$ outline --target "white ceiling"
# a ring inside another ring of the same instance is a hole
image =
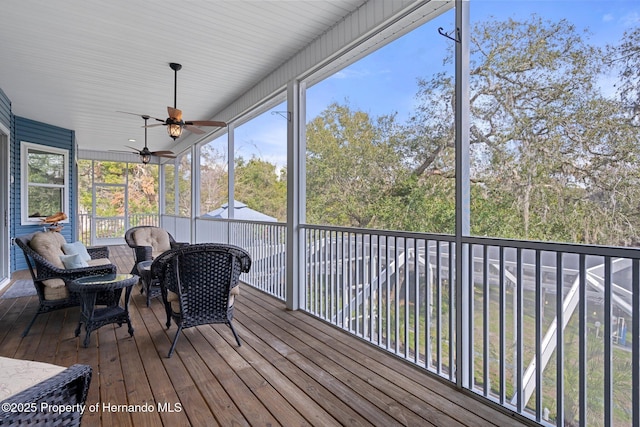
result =
[[[167,117],[166,107],[173,105],[174,72],[169,66],[170,61],[184,65],[178,73],[177,105],[186,120],[229,120],[214,114],[241,95],[311,42],[364,3],[364,0],[297,1],[112,0],[3,0],[0,4],[0,87],[11,100],[13,114],[75,131],[79,148],[90,150],[123,150],[125,145],[143,146],[144,141],[143,120],[136,116],[117,113],[123,111],[144,114],[163,119]],[[167,135],[164,126],[149,129],[149,146],[151,150],[170,149],[175,144]],[[134,137],[138,142],[127,142]]]

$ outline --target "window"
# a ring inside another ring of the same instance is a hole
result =
[[[22,141],[21,146],[21,179],[22,221],[23,225],[39,223],[41,219],[57,212],[68,212],[69,203],[68,182],[68,160],[69,154],[68,150],[53,148]]]

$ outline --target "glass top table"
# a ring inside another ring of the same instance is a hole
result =
[[[91,332],[107,324],[116,323],[120,326],[126,322],[128,326],[128,331],[131,337],[134,331],[131,324],[128,308],[132,288],[139,280],[138,275],[128,274],[107,274],[103,275],[89,276],[76,279],[69,283],[69,290],[78,294],[81,302],[81,310],[80,319],[74,335],[79,336],[82,324],[84,323],[86,334],[83,343],[85,348],[88,347]],[[107,302],[102,306],[96,309],[96,302],[100,293],[100,300]],[[122,305],[120,301],[123,288],[125,291],[125,296]]]

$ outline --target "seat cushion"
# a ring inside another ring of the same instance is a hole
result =
[[[44,299],[51,301],[65,299],[69,297],[69,293],[68,288],[63,280],[58,278],[53,279],[49,279],[42,282],[44,285]]]
[[[112,264],[110,260],[107,258],[99,258],[95,259],[91,259],[87,262],[88,266],[92,267],[95,266],[108,265]]]
[[[63,269],[65,268],[60,258],[61,255],[65,255],[61,247],[66,243],[64,236],[58,232],[47,231],[45,232],[39,232],[34,234],[29,244],[31,248],[50,263],[56,267]]]
[[[170,239],[168,233],[163,229],[155,227],[144,227],[134,231],[133,238],[137,246],[150,246],[152,249],[152,256],[154,259],[159,255],[171,249]]]
[[[179,314],[181,312],[179,298],[177,293],[167,290],[167,300],[170,304],[172,312]],[[236,296],[240,294],[240,286],[238,285],[231,289],[228,303],[228,307],[232,307],[234,303]]]
[[[8,398],[22,391],[56,375],[68,368],[60,366],[46,363],[16,359],[4,357],[0,357],[0,401]]]

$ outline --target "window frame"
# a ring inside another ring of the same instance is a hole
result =
[[[28,178],[28,162],[30,151],[36,151],[54,155],[63,155],[63,184],[59,184],[37,183],[38,187],[54,188],[62,190],[62,211],[68,214],[70,205],[69,180],[69,150],[60,148],[52,147],[25,141],[21,141],[21,155],[20,159],[21,175],[21,183],[20,187],[21,201],[21,225],[39,225],[45,216],[39,217],[29,217],[29,189],[33,183],[29,183]],[[68,223],[69,219],[65,219],[62,223]]]

